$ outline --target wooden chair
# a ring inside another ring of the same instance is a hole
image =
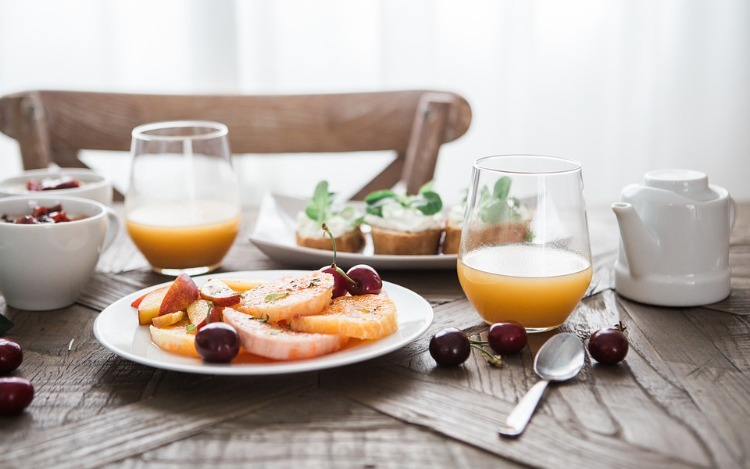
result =
[[[79,150],[102,150],[129,151],[132,129],[142,123],[173,120],[213,120],[225,123],[229,128],[230,143],[233,153],[329,153],[392,150],[397,158],[355,195],[356,200],[371,191],[403,184],[408,193],[415,193],[421,185],[433,178],[439,150],[442,144],[456,139],[466,133],[471,121],[471,108],[464,98],[452,92],[406,90],[339,94],[283,95],[161,95],[60,91],[28,91],[0,97],[0,131],[19,142],[24,169],[47,168],[52,162],[62,167],[86,167],[78,157]]]

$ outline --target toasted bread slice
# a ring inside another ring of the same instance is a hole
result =
[[[394,302],[384,294],[376,295],[369,294],[356,296],[343,296],[335,298],[329,306],[321,314],[310,316],[298,316],[291,319],[290,326],[292,330],[304,332],[314,332],[328,334],[334,334],[361,339],[377,339],[391,334],[397,330],[398,326],[397,310]]]
[[[288,277],[264,283],[251,290],[244,292],[239,303],[232,306],[237,311],[259,318],[266,318],[272,322],[286,321],[295,316],[318,314],[331,302],[334,280],[334,276],[318,271],[313,271],[307,275]]]
[[[446,224],[445,235],[443,240],[442,249],[443,254],[457,254],[459,250],[461,238],[461,233],[462,229],[460,226],[452,224],[450,221]]]
[[[292,331],[285,327],[257,319],[228,307],[223,310],[223,320],[237,330],[243,348],[250,353],[268,358],[279,360],[289,360],[311,358],[337,351],[347,342],[349,338],[329,334],[309,333]]]
[[[434,229],[417,232],[403,232],[383,229],[372,226],[372,237],[375,254],[396,255],[432,255],[438,253],[442,233],[443,229]]]
[[[489,245],[513,243],[520,243],[526,240],[530,232],[528,221],[523,221],[519,222],[506,222],[488,226],[484,228],[469,231],[463,235],[468,237],[466,244],[466,249],[469,250],[475,249],[481,246]]]
[[[360,251],[364,245],[364,236],[359,227],[341,236],[334,238],[336,245],[337,252],[349,252],[351,253]],[[307,237],[300,235],[298,231],[296,234],[296,242],[299,246],[332,251],[332,244],[329,237]]]

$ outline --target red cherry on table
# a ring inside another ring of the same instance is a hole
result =
[[[615,327],[611,328],[601,329],[592,334],[589,340],[588,349],[590,354],[597,362],[608,365],[618,363],[624,359],[628,351],[629,347],[628,341],[620,328]]]
[[[34,389],[30,381],[22,378],[14,377],[0,378],[0,415],[13,415],[20,414],[32,401],[34,394]]]
[[[527,343],[527,334],[525,328],[516,322],[499,322],[491,325],[488,332],[487,340],[490,347],[496,353],[501,354],[516,353],[523,349]]]
[[[18,368],[22,362],[23,358],[23,354],[21,346],[17,343],[8,339],[0,338],[0,374],[7,374]]]

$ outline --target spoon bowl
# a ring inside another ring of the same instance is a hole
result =
[[[514,437],[523,433],[537,405],[550,381],[564,381],[575,377],[583,366],[585,359],[585,353],[583,343],[574,333],[560,333],[550,338],[540,349],[534,361],[534,371],[542,379],[533,386],[519,402],[510,414],[505,422],[498,431],[500,435]]]

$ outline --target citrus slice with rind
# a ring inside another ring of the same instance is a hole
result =
[[[290,326],[292,330],[303,332],[312,332],[326,334],[332,334],[361,339],[378,339],[391,334],[398,329],[398,318],[396,304],[384,294],[376,295],[369,294],[354,296],[342,296],[334,299],[328,307],[320,314],[309,316],[297,316],[291,319]]]
[[[200,358],[195,348],[195,334],[188,332],[186,326],[190,323],[186,318],[174,324],[163,328],[154,327],[153,325],[149,326],[152,342],[160,348],[165,351],[189,357]]]

